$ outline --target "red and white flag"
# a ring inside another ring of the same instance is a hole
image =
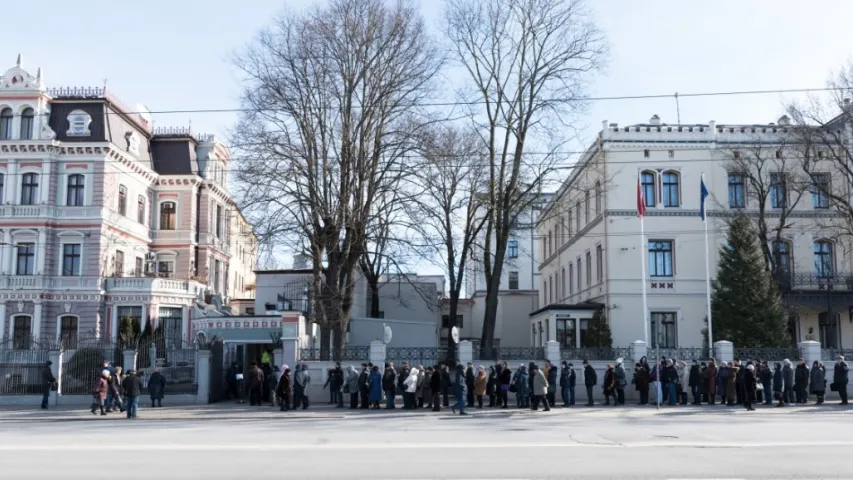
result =
[[[637,207],[638,217],[643,218],[645,214],[646,208],[644,199],[642,186],[640,178],[638,176],[637,191]]]

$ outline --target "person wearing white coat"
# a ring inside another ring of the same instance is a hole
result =
[[[682,405],[686,405],[688,400],[688,393],[689,385],[690,371],[686,364],[683,360],[679,360],[676,368],[678,375],[679,379],[680,391],[679,389],[680,403]]]
[[[408,409],[413,409],[416,401],[415,396],[417,391],[418,377],[419,372],[417,368],[412,368],[409,372],[408,377],[404,380],[403,384],[405,388],[404,396],[405,394],[409,400],[405,404]]]

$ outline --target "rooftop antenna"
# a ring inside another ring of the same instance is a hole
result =
[[[676,104],[677,112],[677,121],[679,125],[681,124],[680,113],[679,97],[678,92],[675,92],[674,96]]]
[[[21,68],[22,62],[22,54],[19,53],[17,56],[16,65],[17,68]]]
[[[103,89],[105,93],[107,89],[108,80],[109,79],[105,78],[103,80]]]

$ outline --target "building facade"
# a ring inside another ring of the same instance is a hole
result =
[[[248,256],[232,257],[229,219],[237,210],[227,187],[230,154],[226,146],[211,135],[194,136],[188,129],[156,129],[144,107],[126,108],[105,88],[47,88],[40,70],[34,76],[22,68],[20,56],[17,64],[0,77],[0,229],[3,235],[0,256],[0,338],[8,348],[27,348],[35,342],[62,341],[72,348],[80,336],[116,339],[121,318],[162,328],[170,338],[192,338],[192,306],[206,295],[228,296],[230,271],[251,269],[255,259]]]
[[[767,246],[782,269],[781,290],[790,315],[791,340],[819,340],[827,349],[853,345],[853,282],[848,281],[850,269],[849,245],[832,232],[838,215],[829,208],[825,189],[847,189],[848,185],[830,185],[831,163],[816,163],[825,173],[803,180],[795,161],[801,153],[785,116],[776,123],[757,125],[665,125],[655,115],[648,123],[628,126],[604,123],[602,131],[542,215],[537,228],[545,258],[540,267],[540,298],[544,308],[530,315],[530,342],[536,346],[555,339],[566,347],[581,347],[589,318],[596,310],[603,309],[611,327],[614,346],[628,346],[637,339],[665,347],[703,347],[707,313],[704,226],[700,217],[700,181],[703,176],[710,195],[706,201],[711,277],[716,273],[720,247],[726,242],[727,220],[740,213],[757,222],[762,217],[772,230],[782,221],[781,240]],[[637,209],[639,188],[645,200],[645,237],[641,237]],[[755,187],[755,179],[769,186],[762,209]],[[644,319],[642,301],[643,283],[647,291],[648,319]],[[761,171],[748,171],[751,162],[763,166]],[[646,261],[646,277],[641,276],[643,257]],[[824,175],[828,183],[813,183]]]

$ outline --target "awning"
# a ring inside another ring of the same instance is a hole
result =
[[[225,342],[244,343],[272,343],[272,338],[280,338],[282,333],[281,328],[241,328],[237,329],[233,328],[229,329],[225,328],[218,329],[215,328],[211,329],[202,329],[208,339],[218,336],[222,338]]]

